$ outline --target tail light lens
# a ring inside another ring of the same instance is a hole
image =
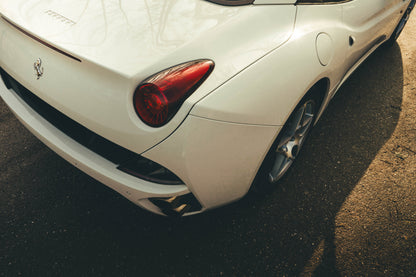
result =
[[[137,88],[134,94],[134,104],[135,110],[139,117],[148,125],[154,127],[162,126],[168,122],[178,110],[187,97],[195,91],[210,74],[214,66],[213,60],[197,60],[172,67],[150,77],[141,83]]]

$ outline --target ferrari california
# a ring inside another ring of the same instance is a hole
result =
[[[291,166],[301,150],[310,131],[342,84],[365,59],[380,46],[394,44],[404,27],[416,0],[93,0],[0,0],[0,96],[20,121],[37,137],[67,161],[143,208],[158,214],[179,216],[199,213],[240,199],[252,188],[258,190],[275,185]]]

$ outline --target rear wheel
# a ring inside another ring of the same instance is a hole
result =
[[[303,102],[289,119],[284,128],[282,135],[278,138],[274,153],[274,159],[272,168],[268,171],[268,183],[276,183],[287,171],[293,163],[304,143],[309,132],[312,127],[316,112],[316,102],[312,99],[308,99],[307,101]]]
[[[261,166],[251,189],[258,192],[268,191],[271,188],[282,178],[292,165],[299,153],[307,138],[316,118],[321,98],[316,94],[309,93],[304,98],[297,106],[290,116],[273,144]]]

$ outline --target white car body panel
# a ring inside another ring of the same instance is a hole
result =
[[[391,36],[410,0],[355,0],[338,3],[295,5],[295,0],[255,0],[254,5],[238,6],[223,6],[201,0],[133,0],[118,2],[108,1],[32,0],[0,1],[0,68],[48,104],[78,123],[108,140],[167,168],[184,182],[179,185],[162,185],[129,175],[117,169],[117,164],[112,163],[71,139],[44,119],[1,82],[0,95],[23,124],[48,146],[74,165],[135,203],[153,212],[162,214],[161,208],[150,202],[149,198],[167,198],[192,193],[201,205],[200,212],[237,200],[247,193],[266,155],[286,121],[299,102],[316,83],[324,80],[327,84],[320,115],[344,81],[373,51]],[[164,126],[156,128],[146,125],[136,114],[132,102],[134,90],[146,78],[169,67],[196,59],[211,59],[216,63],[213,72],[193,94],[188,97],[174,117]],[[43,76],[37,78],[33,66],[38,57],[42,59]]]
[[[239,123],[267,125],[283,125],[290,113],[309,88],[322,78],[328,77],[332,79],[341,78],[345,73],[343,65],[345,58],[346,45],[344,39],[345,35],[342,31],[343,25],[339,22],[342,17],[342,7],[335,5],[306,5],[298,7],[298,16],[294,32],[290,40],[282,46],[269,54],[266,58],[260,60],[232,79],[205,98],[192,109],[191,114],[202,117]],[[320,63],[314,46],[306,49],[303,45],[315,45],[316,37],[321,31],[330,34],[334,42],[334,56],[330,64],[324,68]],[[306,24],[315,18],[313,27]],[[263,76],[260,79],[251,78],[247,76]],[[331,83],[330,91],[338,84]],[[317,20],[316,17],[325,19]],[[304,28],[305,24],[309,28]]]

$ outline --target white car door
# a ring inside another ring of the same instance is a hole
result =
[[[343,18],[350,46],[346,55],[346,64],[351,67],[370,50],[384,40],[389,37],[401,17],[406,5],[403,4],[409,0],[353,0],[343,4]]]

